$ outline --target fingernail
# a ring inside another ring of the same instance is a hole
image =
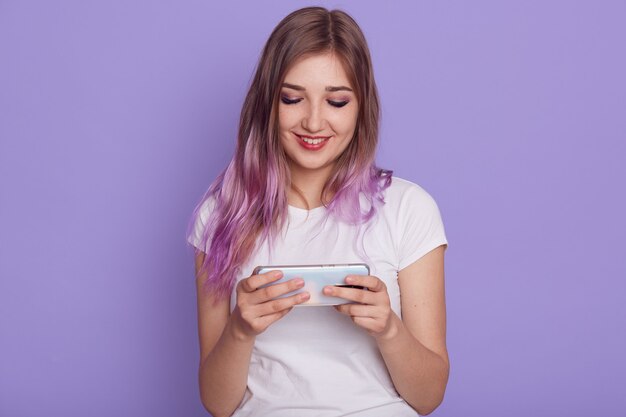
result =
[[[296,280],[295,278],[295,283],[296,285],[300,285],[304,283],[304,280],[301,278],[297,278]]]
[[[351,276],[347,276],[346,278],[346,282],[349,283],[354,283],[355,281],[353,277]]]
[[[282,271],[274,271],[272,275],[274,277],[280,277],[282,275]]]
[[[310,295],[308,294],[310,293],[306,292],[300,295],[300,299],[303,300],[304,300],[308,299]]]

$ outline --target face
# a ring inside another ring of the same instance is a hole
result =
[[[350,83],[346,72],[341,62],[334,54],[318,54],[303,57],[292,66],[286,75],[281,89],[279,105],[279,128],[281,144],[289,160],[292,174],[319,172],[330,172],[337,159],[347,147],[355,131],[358,112],[358,105],[354,88]]]

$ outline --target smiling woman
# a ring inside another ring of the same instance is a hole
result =
[[[346,71],[343,64],[335,53],[309,55],[300,59],[287,71],[282,88],[279,109],[279,130],[281,143],[288,160],[291,176],[291,183],[294,191],[291,195],[294,205],[305,208],[322,206],[321,194],[324,184],[337,163],[339,157],[345,150],[353,139],[358,117],[358,102],[352,88]],[[308,198],[299,196],[294,190],[308,190]]]
[[[235,155],[195,209],[188,229],[188,240],[196,249],[196,275],[200,348],[199,384],[202,403],[214,416],[412,416],[431,413],[442,401],[448,378],[449,364],[445,338],[444,256],[447,240],[437,204],[423,188],[374,165],[379,129],[379,102],[368,46],[358,25],[346,12],[309,6],[289,14],[276,26],[265,46],[242,110]],[[305,281],[298,278],[282,280],[283,272],[273,265],[310,265],[368,263],[369,275],[350,275],[338,284],[304,292]],[[301,306],[314,295],[317,299],[321,294],[349,301],[333,306]],[[254,274],[256,266],[270,265],[268,272]]]

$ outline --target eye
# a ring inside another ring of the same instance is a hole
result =
[[[281,101],[286,105],[295,104],[301,101],[303,99],[290,99],[286,97],[282,96],[284,97],[281,97]],[[348,101],[337,102],[328,100],[330,101],[327,102],[334,107],[340,108],[348,104]]]
[[[329,105],[330,103],[332,106],[340,108],[348,104],[348,101],[344,101],[340,102],[329,101]]]
[[[288,104],[293,104],[297,103],[302,100],[300,99],[296,99],[292,100],[287,98],[288,97],[281,97],[281,101],[285,104],[290,105]]]

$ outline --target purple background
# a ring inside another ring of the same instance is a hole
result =
[[[109,1],[1,1],[0,9],[0,416],[203,416],[197,385],[198,345],[192,253],[185,243],[185,227],[195,204],[232,154],[240,108],[263,44],[281,17],[310,2]],[[626,88],[625,1],[494,1],[383,2],[340,1],[315,3],[347,10],[361,26],[370,44],[383,110],[379,164],[423,186],[439,203],[450,245],[446,259],[446,288],[451,374],[444,402],[432,416],[623,416],[626,411],[625,260]]]

